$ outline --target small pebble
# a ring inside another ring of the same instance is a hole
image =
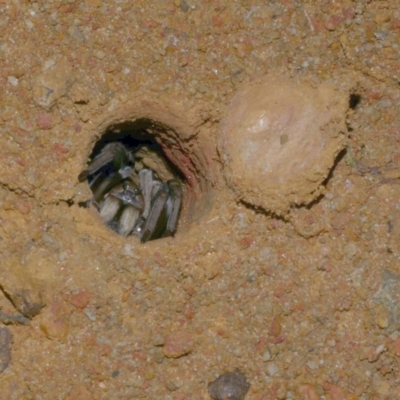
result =
[[[387,99],[382,99],[377,102],[376,107],[380,109],[388,108],[392,107],[393,104],[391,100]]]
[[[171,334],[166,338],[164,347],[163,351],[166,357],[173,358],[177,358],[182,356],[191,352],[194,346],[194,338],[192,334],[188,332],[184,331],[176,331]]]
[[[180,7],[183,12],[185,12],[189,11],[189,6],[185,0],[182,0],[180,3]]]
[[[40,129],[44,130],[48,130],[52,128],[52,114],[50,113],[41,113],[37,118],[37,124]]]
[[[308,384],[302,384],[302,385],[298,387],[297,392],[301,399],[308,400],[318,399],[320,398],[314,385],[310,384],[306,383]],[[289,399],[289,396],[285,397]]]
[[[271,354],[268,350],[263,354],[262,358],[263,362],[266,362],[271,360],[272,358]]]
[[[155,348],[153,352],[153,360],[157,363],[159,364],[163,362],[165,357],[161,349],[159,348]]]
[[[162,335],[160,334],[155,334],[152,339],[152,342],[154,346],[161,346],[165,344],[165,341]]]
[[[214,400],[243,400],[245,397],[250,387],[250,383],[247,382],[245,375],[238,371],[232,372],[226,372],[220,376],[215,380],[208,385],[208,390],[210,397]]]
[[[8,328],[4,327],[0,327],[0,373],[2,373],[8,366],[11,360],[11,351],[12,335]]]
[[[40,322],[40,328],[46,336],[50,339],[57,339],[61,341],[65,341],[67,337],[69,329],[69,317],[66,315],[60,315],[60,316],[50,313],[44,316]]]
[[[279,368],[277,364],[275,363],[269,363],[266,369],[269,376],[273,376],[277,374],[279,372]]]
[[[105,57],[105,53],[103,51],[99,50],[100,51],[96,51],[94,54],[97,58],[101,60]]]
[[[71,294],[70,303],[76,307],[82,309],[86,307],[89,302],[90,298],[90,294],[85,290],[81,290],[76,293],[72,295]]]
[[[94,321],[96,320],[96,315],[95,311],[88,308],[84,308],[84,310],[83,311],[86,316],[89,320]]]
[[[388,34],[387,32],[375,32],[374,35],[377,39],[381,40],[385,40],[387,38]]]
[[[172,381],[168,381],[166,384],[167,387],[169,391],[177,391],[175,390],[179,389],[179,387],[176,383]]]
[[[14,76],[10,76],[8,77],[8,81],[12,86],[16,87],[18,84],[19,80],[15,77]]]
[[[306,363],[309,369],[310,368],[312,370],[314,370],[318,368],[318,363],[315,361],[309,361]]]
[[[269,332],[270,336],[274,337],[278,337],[280,335],[282,328],[281,322],[281,318],[278,314],[278,316],[275,316],[271,322]]]

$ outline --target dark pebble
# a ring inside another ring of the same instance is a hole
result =
[[[11,315],[4,313],[1,310],[0,313],[0,322],[5,323],[3,324],[8,324],[12,323],[17,324],[29,325],[30,323],[29,319],[25,317],[22,315]]]
[[[185,12],[189,11],[189,6],[185,0],[182,0],[180,3],[180,7],[183,12]]]
[[[10,297],[13,304],[18,311],[24,316],[30,319],[39,313],[44,306],[44,304],[41,299],[41,295],[30,289],[23,289],[21,290],[17,290],[11,293],[7,293]]]
[[[4,327],[0,327],[0,373],[2,373],[8,366],[11,360],[11,351],[12,335],[8,328]]]
[[[247,393],[251,385],[247,381],[245,375],[238,371],[233,372],[227,372],[221,375],[215,380],[208,385],[208,390],[209,394],[213,400],[243,400]]]
[[[119,376],[120,372],[119,370],[116,370],[112,372],[111,376],[114,378],[118,376]]]

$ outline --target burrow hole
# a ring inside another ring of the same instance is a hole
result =
[[[360,103],[362,99],[360,94],[355,93],[351,93],[349,99],[349,108],[355,110],[358,106]]]
[[[186,178],[175,163],[167,157],[163,148],[169,148],[177,144],[176,138],[169,128],[155,121],[146,118],[142,118],[134,121],[127,121],[110,125],[95,144],[93,149],[89,157],[88,164],[99,155],[106,145],[114,142],[118,142],[125,146],[126,149],[133,154],[135,162],[133,167],[136,174],[143,168],[151,169],[155,173],[155,178],[165,183],[171,179],[179,182],[182,188],[183,193],[183,197],[180,215],[178,222],[178,231],[182,225],[182,210],[185,206]],[[115,231],[117,231],[116,226],[110,223],[108,226]],[[89,184],[94,177],[88,177]],[[107,174],[107,169],[102,173]]]

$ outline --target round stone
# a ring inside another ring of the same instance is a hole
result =
[[[323,189],[322,184],[327,177],[339,152],[345,147],[346,113],[349,103],[349,93],[344,90],[338,91],[330,82],[317,85],[313,81],[302,78],[291,79],[280,75],[269,75],[244,85],[235,95],[221,125],[219,149],[224,165],[225,176],[229,185],[237,195],[238,200],[280,215],[286,214],[292,205],[308,204],[319,196]]]

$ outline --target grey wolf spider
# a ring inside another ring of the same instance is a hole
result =
[[[169,180],[165,183],[155,178],[154,173],[151,169],[145,168],[137,173],[134,168],[135,164],[134,154],[130,151],[120,142],[111,142],[104,146],[100,153],[90,162],[87,168],[77,178],[82,182],[87,180],[93,194],[92,203],[98,210],[101,218],[111,229],[124,236],[137,235],[142,243],[167,236],[173,236],[176,231],[183,196],[181,185],[176,179]]]

